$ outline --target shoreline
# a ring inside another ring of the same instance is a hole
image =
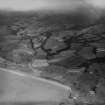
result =
[[[71,88],[68,86],[62,84],[58,82],[51,80],[47,80],[47,79],[36,76],[34,76],[30,74],[19,71],[14,71],[9,69],[1,68],[0,66],[0,70],[3,71],[14,74],[19,76],[31,78],[37,80],[47,83],[52,84],[59,87],[64,88],[71,92]]]

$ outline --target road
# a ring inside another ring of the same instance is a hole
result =
[[[49,101],[58,101],[58,102],[64,99],[68,98],[69,94],[71,90],[70,87],[63,85],[54,81],[48,80],[38,77],[37,77],[20,72],[15,71],[2,68],[0,68],[0,102],[32,102]]]

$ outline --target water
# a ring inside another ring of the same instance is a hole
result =
[[[69,88],[60,84],[55,82],[51,82],[48,80],[38,78],[33,76],[28,76],[30,75],[24,74],[19,72],[9,71],[5,69],[0,69],[0,102],[32,102],[49,101],[55,101],[59,102],[64,99],[67,99],[69,95],[70,90],[69,89]]]

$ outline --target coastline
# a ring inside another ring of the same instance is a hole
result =
[[[20,76],[27,77],[38,80],[44,82],[51,84],[53,84],[60,87],[67,89],[67,90],[71,91],[71,88],[70,87],[57,82],[58,81],[54,81],[50,79],[43,78],[36,76],[26,73],[19,71],[14,71],[9,69],[1,68],[0,69],[0,70],[14,74]]]

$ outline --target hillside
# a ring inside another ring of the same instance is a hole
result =
[[[100,16],[100,18],[96,19],[90,17],[84,12],[65,14],[32,13],[9,13],[5,14],[1,13],[0,16],[0,55],[1,59],[0,64],[1,67],[6,68],[15,67],[26,72],[33,72],[35,68],[39,70],[41,77],[57,81],[69,86],[72,87],[72,90],[77,92],[78,96],[76,100],[81,102],[95,105],[98,103],[105,103],[105,89],[104,91],[105,85],[105,20],[105,16]],[[35,67],[35,62],[42,63],[46,63],[44,67]],[[37,60],[43,60],[40,62]],[[30,66],[28,66],[31,65],[31,69]]]

